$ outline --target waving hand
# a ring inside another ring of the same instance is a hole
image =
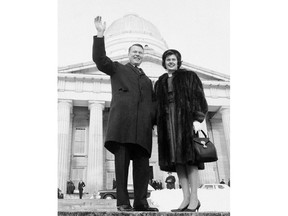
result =
[[[105,21],[102,25],[102,18],[101,16],[97,16],[94,20],[94,22],[97,32],[97,36],[99,37],[103,37],[104,33],[106,29],[106,23]]]

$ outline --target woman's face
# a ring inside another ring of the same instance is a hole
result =
[[[170,71],[176,71],[178,68],[177,59],[176,55],[172,54],[172,55],[167,56],[165,60],[165,65],[167,70]]]

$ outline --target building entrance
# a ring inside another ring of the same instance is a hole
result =
[[[88,151],[88,147],[89,125],[89,115],[88,108],[86,107],[74,107],[73,112],[74,116],[72,126],[72,138],[71,161],[70,178],[73,182],[77,189],[78,182],[82,179],[85,183],[87,179],[87,169]]]

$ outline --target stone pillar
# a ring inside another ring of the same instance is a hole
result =
[[[103,160],[104,151],[103,142],[103,116],[104,102],[94,101],[89,101],[90,118],[89,125],[89,138],[88,155],[87,178],[86,191],[91,194],[98,191],[98,190],[103,189],[103,180],[104,176],[103,167],[104,167]]]
[[[73,111],[75,110],[73,110],[70,116],[70,120],[69,135],[69,157],[68,155],[69,159],[69,174],[68,179],[70,180],[72,176],[70,175],[72,175],[71,171],[72,163],[73,156],[72,151],[72,145],[73,139],[72,141],[73,127],[73,122],[74,116]]]
[[[199,187],[200,185],[201,184],[208,183],[212,183],[216,181],[215,172],[215,168],[216,164],[215,162],[213,163],[205,163],[205,169],[200,171],[199,174]],[[212,141],[213,141],[212,137],[209,137],[207,123],[207,118],[205,118],[205,119],[201,124],[201,128],[210,139]],[[200,134],[201,136],[199,137],[204,137],[204,134],[203,136],[201,132]]]
[[[67,181],[69,177],[69,151],[71,143],[70,142],[70,117],[72,110],[72,100],[59,100],[58,103],[58,186],[64,194],[65,192],[66,194],[67,182]]]
[[[225,138],[227,149],[228,156],[229,162],[230,160],[230,108],[228,107],[222,107],[220,110],[221,115],[223,124]]]

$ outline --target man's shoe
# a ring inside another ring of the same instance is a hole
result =
[[[156,208],[150,207],[147,205],[143,205],[145,206],[136,206],[134,207],[134,211],[151,211],[158,212],[160,211]]]
[[[117,206],[117,210],[120,211],[133,211],[133,209],[131,205],[119,205],[121,206]]]

